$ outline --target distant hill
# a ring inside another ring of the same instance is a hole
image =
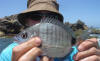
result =
[[[17,13],[16,15],[6,16],[4,18],[0,18],[0,36],[7,36],[5,35],[10,36],[8,35],[12,36],[13,36],[13,35],[18,33],[22,30],[23,26],[21,25],[20,24],[17,20]]]

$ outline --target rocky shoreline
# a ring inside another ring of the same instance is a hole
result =
[[[0,18],[0,37],[3,37],[7,36],[7,37],[11,36],[11,37],[16,34],[17,34],[24,29],[24,25],[23,27],[17,20],[17,14],[9,16],[7,16],[3,17],[5,18]],[[65,22],[66,27],[67,26],[69,26],[74,30],[72,31],[76,31],[82,29],[80,30],[84,30],[88,29],[87,25],[85,25],[85,23],[80,20],[79,19],[76,23],[72,24],[68,22]]]
[[[24,27],[17,21],[17,13],[16,15],[6,16],[5,17],[0,19],[0,37],[12,37],[16,34],[17,34],[22,30],[23,30]]]

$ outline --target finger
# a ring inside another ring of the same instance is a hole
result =
[[[94,55],[89,57],[79,60],[80,61],[100,61],[100,57],[96,55]]]
[[[40,58],[42,59],[39,61],[44,61],[49,60],[50,61],[54,61],[54,59],[52,58],[46,57],[48,56],[44,56]]]
[[[26,53],[20,57],[18,61],[35,61],[37,57],[41,55],[42,52],[41,49],[40,49],[36,47],[33,48]]]
[[[93,39],[88,39],[81,43],[78,48],[79,51],[84,51],[92,47],[97,47],[97,39],[95,38],[91,38]]]
[[[45,56],[40,60],[43,61],[50,61],[50,59],[46,56]]]
[[[50,61],[54,61],[53,57],[52,59],[51,57]]]
[[[78,52],[76,56],[75,55],[75,60],[79,60],[85,58],[89,56],[96,55],[100,56],[100,50],[99,50],[94,47],[86,51]]]
[[[38,46],[42,43],[41,42],[40,38],[36,37],[32,38],[28,41],[21,44],[13,48],[12,59],[12,61],[17,61],[20,56],[21,56],[29,50],[33,48],[34,47]]]

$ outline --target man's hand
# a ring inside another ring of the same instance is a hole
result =
[[[93,38],[86,40],[79,45],[78,48],[79,51],[74,58],[76,61],[100,61],[100,49],[97,49],[98,45],[97,43],[97,39],[96,38]]]
[[[36,61],[36,58],[42,54],[42,50],[39,48],[37,47],[40,46],[40,45],[42,41],[39,39],[41,38],[35,37],[33,38],[32,38],[26,42],[23,43],[13,48],[12,59],[12,61]],[[41,61],[49,61],[51,60],[47,57],[43,57],[42,59],[41,57]]]

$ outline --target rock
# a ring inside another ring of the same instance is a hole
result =
[[[5,33],[1,31],[0,32],[0,36],[6,35],[5,34]]]
[[[0,28],[1,34],[0,35],[1,35],[5,34],[6,36],[9,35],[7,36],[12,35],[14,34],[14,35],[19,33],[20,31],[24,29],[25,28],[21,25],[20,24],[17,20],[17,15],[13,15],[9,16],[5,16],[4,18],[0,19]]]

